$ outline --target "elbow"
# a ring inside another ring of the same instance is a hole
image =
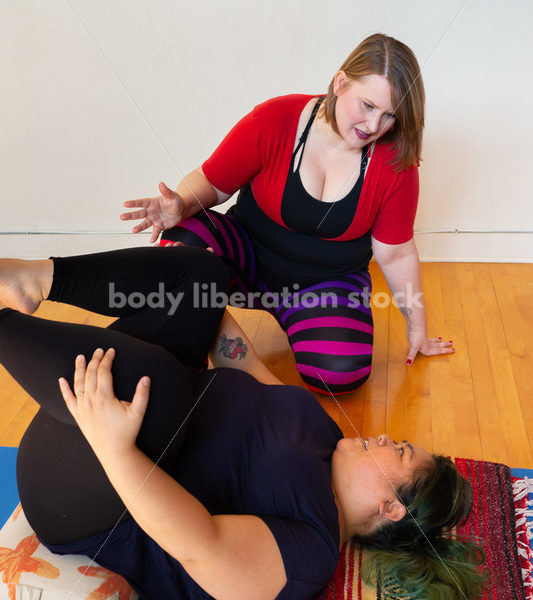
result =
[[[218,205],[228,200],[232,195],[221,191],[212,184],[205,175],[203,171],[202,167],[198,167],[195,172],[202,176],[205,181],[211,188],[215,196],[214,205]]]
[[[373,240],[372,248],[374,257],[381,269],[389,267],[389,268],[406,260],[415,258],[418,262],[418,254],[414,238],[402,244],[385,244],[374,239]]]

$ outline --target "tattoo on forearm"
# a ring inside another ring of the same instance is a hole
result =
[[[409,320],[409,318],[411,315],[413,311],[409,308],[405,306],[400,306],[399,308],[402,314],[406,320]]]
[[[220,339],[221,343],[221,346],[219,351],[223,356],[232,360],[236,359],[238,356],[239,360],[240,360],[246,357],[248,351],[248,347],[243,341],[241,337],[237,337],[233,339],[229,339],[225,334],[222,334]]]

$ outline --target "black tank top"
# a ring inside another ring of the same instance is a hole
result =
[[[301,136],[293,154],[281,204],[281,216],[284,222],[288,227],[297,232],[328,239],[336,238],[344,233],[352,223],[356,212],[361,191],[368,159],[368,145],[363,148],[362,153],[359,177],[353,188],[341,199],[331,202],[325,202],[318,200],[309,194],[303,185],[300,173],[300,168],[307,138],[311,127],[323,98],[320,98],[316,103],[305,129]],[[300,148],[301,150],[296,168],[295,164]]]

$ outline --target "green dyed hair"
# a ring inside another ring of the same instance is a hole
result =
[[[383,598],[408,598],[414,600],[474,600],[481,596],[486,578],[482,567],[485,561],[483,550],[472,541],[452,536],[452,529],[467,519],[473,503],[472,487],[460,474],[455,464],[447,457],[434,455],[434,466],[429,473],[426,469],[416,472],[412,482],[401,486],[397,491],[398,496],[408,509],[406,514],[400,521],[388,523],[375,532],[367,536],[353,538],[359,543],[370,550],[362,564],[362,577],[365,582],[379,585]]]

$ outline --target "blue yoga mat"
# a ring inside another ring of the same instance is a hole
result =
[[[19,502],[19,498],[17,490],[16,479],[16,459],[18,448],[8,447],[0,447],[0,527],[3,526]]]

